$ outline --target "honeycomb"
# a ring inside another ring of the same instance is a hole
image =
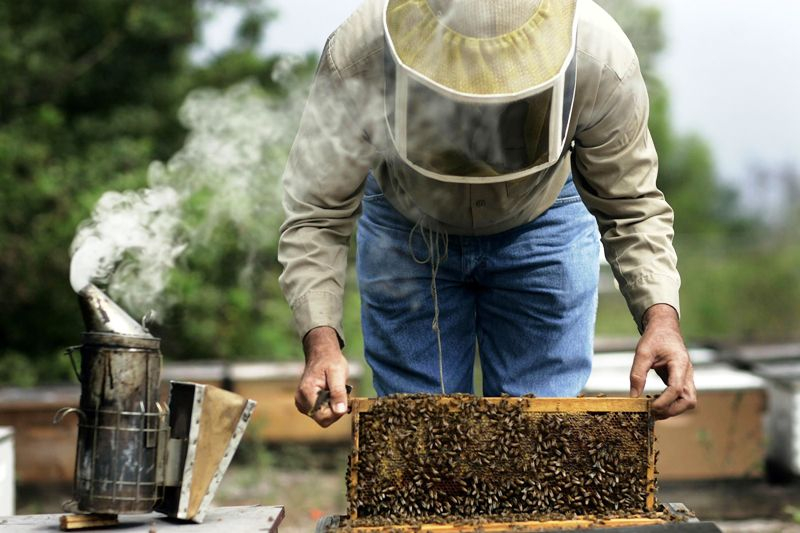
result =
[[[653,419],[648,411],[568,412],[536,411],[537,400],[529,398],[505,398],[493,401],[472,396],[398,395],[373,400],[370,408],[354,417],[354,447],[347,470],[349,519],[365,523],[412,523],[483,518],[507,519],[514,517],[530,520],[583,516],[623,516],[652,511],[655,486],[653,458]]]

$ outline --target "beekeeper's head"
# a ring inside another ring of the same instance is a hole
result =
[[[386,38],[386,114],[391,137],[401,158],[419,172],[434,179],[465,183],[486,183],[510,180],[545,169],[558,161],[565,147],[566,132],[574,98],[576,74],[576,0],[388,0],[384,12],[384,27]]]

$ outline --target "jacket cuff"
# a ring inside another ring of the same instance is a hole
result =
[[[301,341],[308,332],[317,327],[326,326],[335,329],[339,340],[340,347],[344,347],[345,343],[342,325],[342,300],[340,296],[326,291],[310,291],[299,298],[291,305],[297,332]]]
[[[674,308],[680,318],[680,304],[679,297],[680,279],[671,276],[660,274],[643,276],[634,283],[620,288],[623,294],[640,333],[644,332],[643,318],[646,311],[655,304],[667,304]]]

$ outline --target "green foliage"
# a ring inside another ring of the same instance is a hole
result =
[[[762,342],[775,342],[795,338],[800,327],[800,242],[796,237],[790,241],[767,241],[754,245],[744,241],[737,245],[713,246],[706,244],[701,248],[696,246],[682,246],[678,248],[686,271],[692,276],[684,276],[683,305],[692,312],[692,319],[684,323],[685,335],[694,338],[723,338],[729,341]]]
[[[275,14],[259,0],[135,0],[127,1],[89,0],[44,2],[0,2],[0,188],[0,290],[5,302],[0,308],[0,383],[30,384],[72,378],[64,347],[77,343],[82,326],[75,298],[68,284],[69,246],[79,224],[88,218],[96,201],[104,192],[142,189],[151,161],[168,161],[184,141],[186,132],[179,119],[179,108],[191,89],[199,87],[225,88],[244,79],[254,80],[275,103],[304,91],[317,60],[313,55],[291,61],[255,53]],[[740,215],[733,192],[716,181],[711,148],[695,135],[677,133],[671,123],[668,91],[656,74],[655,61],[665,44],[659,10],[629,0],[604,1],[634,41],[650,91],[651,103],[650,127],[660,155],[660,184],[676,211],[677,243],[684,280],[683,301],[684,327],[689,338],[717,336],[751,340],[790,338],[800,332],[799,253],[795,231],[754,246],[753,242],[770,229]],[[176,304],[154,332],[162,336],[166,358],[300,358],[301,354],[289,310],[280,293],[274,238],[259,247],[241,245],[255,239],[247,227],[228,221],[215,226],[201,243],[182,257],[171,278],[167,296]],[[191,47],[196,44],[198,24],[218,5],[235,5],[244,12],[234,45],[199,65],[188,60]],[[621,296],[602,297],[598,333],[636,333]],[[348,355],[358,359],[362,352],[356,284],[351,270],[345,304],[345,328]],[[187,231],[198,225],[210,198],[200,190],[186,207]],[[287,146],[271,147],[270,159],[281,166]],[[795,207],[782,227],[795,228],[800,212]],[[273,230],[277,222],[270,218],[263,220]]]
[[[78,343],[82,325],[75,297],[69,286],[69,245],[80,222],[87,219],[97,199],[107,190],[135,190],[144,187],[148,165],[155,160],[167,160],[182,144],[185,132],[178,120],[178,108],[192,87],[225,86],[247,77],[257,77],[268,92],[281,93],[271,75],[278,58],[260,58],[254,50],[271,13],[259,2],[243,0],[228,1],[245,12],[236,44],[205,65],[192,65],[188,58],[204,8],[209,10],[218,2],[206,2],[199,8],[194,0],[110,2],[105,0],[81,0],[77,2],[0,2],[0,147],[0,290],[4,298],[0,321],[0,382],[22,384],[71,378],[62,350],[66,346]],[[299,356],[288,310],[278,291],[274,244],[245,260],[262,269],[248,281],[237,275],[235,264],[242,260],[235,233],[221,226],[206,247],[187,257],[173,280],[175,296],[184,301],[161,329],[169,338],[164,347],[168,357]],[[292,75],[306,81],[314,65],[307,59],[293,65]]]
[[[637,51],[650,95],[650,130],[659,155],[659,185],[675,212],[675,241],[683,283],[681,292],[682,322],[684,333],[689,340],[718,339],[752,342],[796,339],[800,331],[800,271],[797,267],[800,256],[796,230],[782,236],[759,220],[743,214],[735,191],[717,180],[711,147],[696,134],[677,132],[670,120],[670,103],[668,91],[656,72],[655,61],[665,45],[660,14],[656,7],[639,5],[635,0],[603,0],[602,4],[617,20],[629,36]],[[597,329],[598,334],[619,335],[636,335],[625,305],[620,295],[603,295],[600,300]],[[794,228],[789,211],[784,227]],[[800,181],[787,176],[783,181],[796,183]]]
[[[714,238],[752,226],[756,222],[742,218],[733,207],[737,203],[736,192],[716,179],[712,150],[702,138],[692,133],[685,134],[676,131],[672,124],[669,94],[666,86],[657,73],[656,62],[666,43],[660,10],[654,6],[643,6],[632,0],[602,0],[601,4],[612,14],[634,44],[647,85],[650,99],[649,127],[659,155],[659,186],[676,212],[675,230],[677,234],[705,235]]]
[[[149,160],[167,155],[179,144],[181,133],[174,116],[185,90],[179,72],[186,67],[185,51],[194,38],[194,9],[191,0],[163,3],[155,1],[113,2],[84,0],[78,3],[48,2],[5,2],[0,5],[0,124],[0,291],[6,300],[0,311],[0,360],[9,380],[24,383],[32,376],[43,381],[67,376],[60,353],[64,346],[77,343],[81,325],[74,295],[68,285],[68,248],[76,228],[104,190],[141,187]],[[28,371],[15,364],[21,353],[31,358]]]

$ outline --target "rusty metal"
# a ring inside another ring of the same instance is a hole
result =
[[[107,514],[150,513],[163,494],[163,466],[168,435],[168,411],[159,401],[161,359],[160,342],[95,286],[90,284],[79,293],[79,300],[87,332],[82,335],[82,345],[67,350],[81,385],[79,409],[61,410],[56,417],[56,422],[73,411],[79,418],[73,498],[65,507],[72,512]],[[81,354],[79,366],[74,360],[76,350]]]
[[[53,423],[59,423],[67,414],[77,414],[78,430],[73,498],[63,506],[68,512],[116,515],[152,512],[156,508],[173,517],[202,522],[219,483],[239,443],[256,403],[226,391],[227,401],[241,404],[241,412],[214,411],[204,424],[211,428],[203,438],[199,432],[204,412],[195,405],[176,404],[176,411],[170,417],[170,408],[160,402],[161,362],[160,342],[95,286],[90,284],[79,293],[81,309],[87,331],[82,336],[82,344],[66,350],[81,386],[79,408],[64,408],[57,413]],[[213,473],[205,485],[193,484],[194,457],[201,439],[225,439],[224,444],[219,457],[201,454],[205,471]],[[190,496],[195,488],[203,500],[189,509],[188,496],[181,499],[181,508],[167,506],[164,501],[171,493],[174,485]],[[193,432],[184,443],[175,437],[181,428],[179,421],[190,418]],[[200,398],[206,393],[206,386],[185,383],[191,390],[200,389]],[[217,423],[230,429],[229,434],[216,428]],[[74,360],[79,351],[80,363]],[[218,397],[221,392],[212,392],[212,396]]]
[[[136,337],[99,333],[84,333],[81,349],[80,378],[82,390],[79,408],[79,423],[73,507],[79,512],[118,514],[151,512],[163,490],[163,470],[159,468],[159,460],[164,454],[168,432],[166,408],[158,403],[161,359],[158,339],[151,337]]]

